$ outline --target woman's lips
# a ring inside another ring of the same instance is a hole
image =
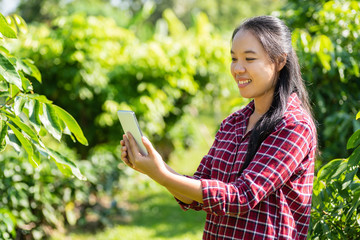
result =
[[[247,80],[239,80],[238,82],[238,86],[239,88],[243,88],[250,84],[252,81],[249,79],[245,79]]]

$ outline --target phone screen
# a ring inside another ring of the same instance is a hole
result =
[[[148,153],[146,149],[142,142],[141,137],[142,137],[142,133],[137,120],[135,113],[132,111],[119,110],[117,113],[124,132],[125,133],[130,132],[133,136],[139,148],[141,154],[145,155],[149,154]]]

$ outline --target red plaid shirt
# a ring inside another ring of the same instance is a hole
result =
[[[254,109],[253,100],[245,108],[232,114],[225,119],[216,135],[215,140],[209,152],[202,160],[193,178],[201,180],[204,204],[196,202],[185,204],[179,201],[184,210],[191,209],[207,211],[207,215],[203,238],[207,240],[234,239],[292,239],[306,239],[309,226],[313,180],[314,159],[316,146],[316,132],[314,124],[305,110],[300,106],[301,102],[296,94],[292,94],[289,100],[287,109],[283,118],[274,131],[264,140],[250,164],[239,177],[238,174],[244,162],[250,133],[245,134],[248,120]]]

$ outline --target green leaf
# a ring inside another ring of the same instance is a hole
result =
[[[163,17],[167,22],[169,30],[171,36],[178,37],[184,36],[184,35],[186,32],[186,28],[184,24],[179,20],[172,10],[169,9],[165,9],[163,13]]]
[[[53,102],[45,97],[47,96],[36,94],[30,94],[32,95],[28,95],[28,98],[37,100],[41,103],[45,103],[50,104]]]
[[[352,57],[350,57],[350,61],[353,67],[353,71],[355,76],[358,77],[360,77],[359,65],[358,64],[356,60]]]
[[[34,145],[36,149],[39,154],[40,155],[40,154],[46,158],[49,159],[50,157],[50,155],[49,155],[45,145],[40,141],[42,140],[39,140],[39,143],[33,143],[33,145]],[[40,156],[38,157],[40,158]]]
[[[328,36],[321,34],[323,35],[316,36],[313,40],[313,49],[312,49],[317,55],[320,61],[324,68],[325,69],[328,71],[331,69],[331,64],[330,66],[331,60],[332,58],[330,53],[333,53],[334,49],[334,47],[331,40]]]
[[[29,161],[32,165],[36,167],[39,166],[39,160],[35,154],[34,156],[34,150],[30,141],[24,137],[22,133],[18,130],[17,130],[15,126],[8,122],[8,125],[14,133],[20,142],[22,146],[25,150],[28,156]]]
[[[49,222],[55,225],[55,226],[59,226],[59,225],[61,221],[57,215],[57,211],[48,203],[49,204],[44,204],[44,207],[42,209],[42,214],[43,214],[45,219]]]
[[[322,179],[326,179],[333,175],[338,169],[341,164],[343,165],[342,167],[343,171],[345,167],[346,170],[346,164],[344,164],[344,159],[334,159],[322,167],[319,171],[317,176],[317,180],[319,181]]]
[[[16,115],[19,116],[21,113],[26,102],[26,99],[25,98],[21,96],[17,96],[14,101],[14,110]]]
[[[18,28],[22,33],[26,33],[27,31],[27,25],[25,21],[21,16],[14,14],[13,13],[12,17],[16,23],[16,24]]]
[[[33,146],[33,152],[32,159],[33,161],[36,165],[37,167],[40,163],[40,153],[35,146],[34,148]]]
[[[326,222],[323,222],[322,225],[323,234],[326,235],[327,239],[331,239],[331,235],[329,227]]]
[[[11,130],[13,129],[8,128],[7,131],[7,135],[5,137],[7,144],[8,144],[13,147],[15,151],[19,154],[21,151],[21,144],[17,137],[15,135],[13,131]]]
[[[82,175],[78,167],[70,160],[56,151],[49,148],[47,148],[47,150],[49,154],[57,163],[70,168],[74,176],[81,180],[86,180],[86,177]],[[60,170],[62,169],[60,168],[59,168]]]
[[[359,111],[356,116],[356,120],[360,119],[360,111]]]
[[[74,202],[68,202],[65,207],[66,218],[68,222],[71,226],[74,226],[76,223],[77,219],[76,215],[74,211],[75,206]]]
[[[358,167],[360,159],[360,147],[357,147],[350,156],[348,161],[348,165],[350,168],[355,166]]]
[[[32,76],[33,77],[38,81],[41,83],[42,82],[42,78],[40,72],[36,66],[33,63],[30,59],[22,59],[21,62],[23,63],[22,68],[23,66],[23,71],[28,75]]]
[[[358,170],[357,168],[356,170],[354,170],[350,172],[348,172],[345,176],[345,178],[342,184],[342,186],[341,190],[343,190],[347,188],[353,181],[354,180],[354,176],[355,176]]]
[[[347,170],[348,166],[348,162],[344,159],[342,163],[337,167],[333,173],[328,176],[331,179],[335,179],[337,178],[343,173]]]
[[[360,146],[360,129],[356,131],[349,139],[347,145],[347,149],[351,149],[357,147],[359,144]]]
[[[52,108],[50,104],[41,103],[42,109],[42,114],[40,114],[40,119],[42,123],[46,129],[53,137],[59,141],[61,141],[60,140],[62,136],[62,130],[60,125],[59,120],[55,111],[54,108]]]
[[[34,142],[39,143],[39,140],[35,132],[28,126],[24,123],[18,118],[7,115],[8,118],[18,127],[28,135]]]
[[[5,137],[7,134],[7,128],[8,128],[5,122],[6,121],[0,120],[0,127],[1,125],[0,131],[1,129],[0,136],[0,152],[4,151],[5,147],[6,149],[6,144]]]
[[[12,38],[17,38],[17,35],[15,31],[11,28],[7,22],[6,18],[0,13],[0,30],[1,34],[5,36],[5,37]]]
[[[74,118],[67,112],[63,109],[55,105],[52,105],[56,112],[58,117],[64,122],[69,129],[75,136],[77,140],[81,143],[86,146],[88,145],[88,142],[83,133],[83,132],[78,124]]]
[[[0,53],[0,73],[4,78],[6,81],[17,86],[20,89],[22,89],[22,82],[20,76],[16,70],[14,66],[5,56]]]
[[[4,79],[2,75],[0,75],[0,92],[8,92],[9,90],[9,86],[8,82]]]
[[[32,124],[34,127],[37,133],[39,133],[41,128],[41,122],[39,117],[40,113],[40,103],[35,99],[29,99],[28,105],[29,115],[29,119]]]
[[[352,192],[360,191],[360,183],[358,182],[353,182],[352,184],[351,182],[350,188]]]
[[[19,72],[20,77],[22,82],[22,86],[23,90],[25,90],[27,92],[33,91],[33,87],[32,84],[28,78],[26,78],[22,72]]]
[[[15,98],[21,91],[16,85],[12,84],[10,84],[10,96],[11,98]]]
[[[2,214],[6,216],[15,224],[17,220],[16,219],[16,218],[10,210],[4,208],[0,208],[0,214]]]
[[[0,46],[0,52],[6,53],[4,54],[6,55],[10,55],[10,54],[9,50],[2,46]]]
[[[360,195],[360,191],[356,192],[355,191],[353,198],[352,204],[349,210],[346,215],[346,221],[347,221],[352,217],[353,213],[360,203],[359,199]]]
[[[7,231],[10,233],[14,232],[15,230],[15,224],[12,222],[10,218],[6,217],[2,214],[0,214],[0,216],[2,221],[5,225],[7,227]]]

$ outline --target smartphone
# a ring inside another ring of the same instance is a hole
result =
[[[134,138],[139,148],[141,154],[146,155],[148,154],[147,150],[142,142],[141,137],[143,136],[136,117],[135,113],[132,111],[119,110],[117,113],[123,130],[125,134],[128,132],[130,132]]]

